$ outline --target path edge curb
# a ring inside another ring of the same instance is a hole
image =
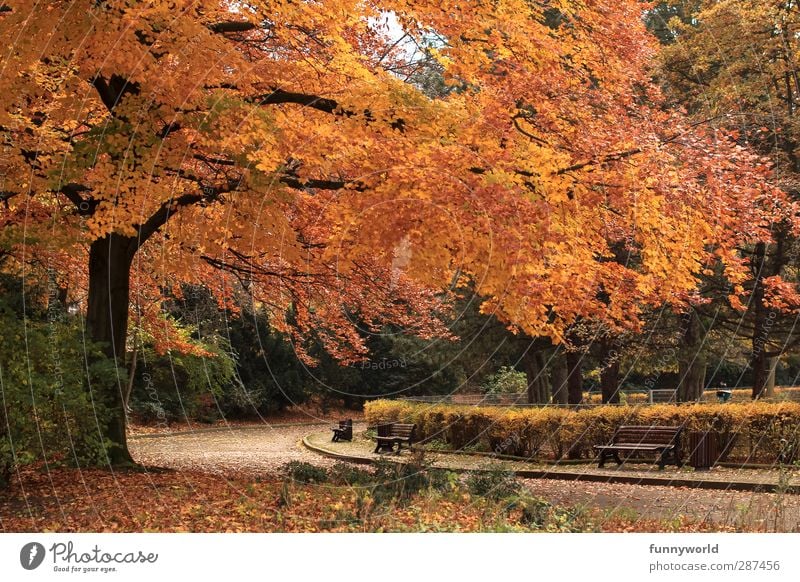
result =
[[[622,484],[679,487],[714,490],[746,491],[764,493],[776,493],[780,486],[772,483],[754,483],[739,481],[729,481],[697,480],[649,477],[617,476],[582,474],[554,471],[530,470],[515,470],[510,470],[518,477],[533,479],[547,479],[604,483],[609,484]],[[302,438],[302,445],[311,451],[326,457],[359,464],[375,464],[377,459],[356,455],[338,453],[324,448],[309,441],[309,434]],[[457,473],[472,472],[489,472],[490,469],[476,469],[454,468],[449,470]],[[800,494],[800,487],[791,487],[782,492],[788,494]],[[396,462],[405,463],[401,458],[395,457]]]

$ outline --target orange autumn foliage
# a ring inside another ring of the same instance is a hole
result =
[[[648,73],[654,47],[641,21],[642,4],[634,0],[583,3],[500,0],[477,4],[437,0],[288,2],[269,0],[240,3],[224,1],[56,1],[45,4],[22,0],[0,13],[0,32],[6,41],[0,73],[0,118],[2,187],[4,239],[21,259],[44,244],[47,228],[59,225],[57,247],[84,259],[87,288],[88,325],[93,338],[108,343],[116,358],[124,355],[132,269],[147,271],[132,283],[174,287],[176,282],[205,283],[224,299],[245,287],[252,300],[271,309],[275,327],[302,336],[315,332],[330,352],[345,361],[363,357],[366,348],[355,321],[376,329],[389,322],[422,336],[447,334],[437,316],[445,307],[436,292],[472,279],[488,310],[516,329],[561,341],[565,329],[580,317],[635,328],[643,306],[690,300],[696,285],[695,274],[715,258],[723,260],[734,281],[746,266],[734,259],[737,243],[769,237],[769,224],[784,213],[783,195],[768,184],[769,166],[722,134],[688,122],[666,108]],[[441,75],[443,89],[434,97],[413,81],[412,70],[424,67]],[[429,57],[423,62],[411,55],[414,45]]]

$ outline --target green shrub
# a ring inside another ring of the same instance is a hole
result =
[[[337,462],[329,471],[330,481],[336,485],[355,486],[365,486],[373,484],[375,479],[374,474],[368,471],[357,468],[347,463]]]
[[[130,405],[137,418],[145,422],[169,422],[190,419],[210,422],[218,417],[221,404],[229,394],[236,391],[237,380],[236,361],[228,349],[215,343],[207,343],[200,346],[212,355],[205,356],[190,354],[173,353],[158,355],[149,347],[140,353]]]
[[[109,419],[107,404],[99,395],[108,394],[120,382],[125,382],[125,372],[104,356],[100,346],[87,341],[77,319],[61,317],[47,322],[25,319],[0,300],[0,326],[4,332],[0,336],[0,485],[6,482],[16,467],[43,459],[50,464],[93,465],[105,463],[108,443],[101,434],[99,428],[106,425]]]
[[[526,392],[527,388],[527,378],[525,373],[516,370],[512,367],[507,366],[503,366],[496,372],[488,377],[482,388],[483,392],[489,394],[506,394],[510,393],[515,394]]]
[[[291,461],[284,466],[282,471],[287,477],[296,482],[305,483],[326,483],[329,479],[328,473],[324,468],[318,467],[307,462]]]
[[[510,512],[519,511],[519,521],[533,530],[557,533],[576,533],[590,531],[595,527],[589,522],[581,511],[553,505],[545,499],[523,495],[512,497],[507,500],[507,510]]]
[[[493,470],[492,471],[474,472],[470,472],[466,478],[465,483],[469,492],[474,495],[490,499],[498,500],[507,498],[518,494],[520,489],[520,485],[512,471]]]

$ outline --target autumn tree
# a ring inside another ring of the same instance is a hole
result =
[[[665,110],[647,71],[655,48],[642,23],[641,5],[633,0],[584,4],[503,0],[477,5],[448,1],[205,2],[59,1],[43,4],[23,0],[2,5],[0,32],[7,41],[0,73],[4,237],[19,264],[50,247],[84,265],[64,275],[84,280],[86,321],[90,335],[121,363],[125,355],[132,279],[169,287],[181,281],[206,284],[218,298],[245,288],[255,303],[269,307],[274,327],[301,335],[314,331],[328,351],[346,361],[364,356],[365,347],[352,319],[377,328],[386,322],[420,335],[445,334],[436,318],[442,308],[435,290],[449,287],[458,272],[470,276],[484,301],[482,308],[522,333],[558,344],[571,324],[581,318],[634,328],[644,306],[684,300],[695,289],[695,274],[714,256],[728,258],[741,237],[766,234],[780,195],[765,183],[766,168],[744,149]],[[435,59],[446,92],[398,73],[409,66],[408,44],[397,40],[393,27]],[[121,384],[106,395],[115,413],[107,428],[112,462],[128,462]],[[635,268],[609,260],[614,244],[635,250],[640,258]]]
[[[797,107],[800,85],[797,74],[798,56],[797,32],[800,27],[800,8],[793,2],[664,2],[652,15],[653,23],[660,22],[661,38],[669,44],[662,50],[660,70],[668,93],[697,118],[729,131],[738,142],[760,153],[774,165],[775,181],[796,205],[800,172]],[[737,253],[748,265],[747,276],[740,280],[729,280],[721,271],[711,269],[702,274],[701,293],[705,298],[702,310],[720,326],[751,341],[750,367],[753,371],[753,399],[763,395],[771,383],[777,358],[800,343],[794,322],[800,303],[797,287],[797,232],[796,213],[787,205],[787,215],[776,217],[767,237],[737,246]]]

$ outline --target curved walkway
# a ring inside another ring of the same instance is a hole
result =
[[[719,525],[737,528],[746,526],[769,531],[800,531],[800,495],[788,495],[779,487],[778,493],[757,493],[750,491],[714,490],[676,486],[676,477],[687,478],[693,471],[668,469],[661,473],[641,464],[603,471],[598,481],[577,480],[579,475],[596,480],[598,472],[596,466],[586,464],[567,466],[520,464],[472,456],[435,453],[425,453],[429,460],[459,470],[504,468],[519,471],[527,487],[533,494],[562,505],[598,508],[610,515],[634,513],[644,519],[677,520],[688,516],[694,521],[707,520]],[[354,443],[331,443],[327,424],[312,426],[305,424],[201,431],[144,438],[131,437],[130,446],[137,461],[148,465],[214,473],[248,473],[256,475],[274,474],[281,466],[290,461],[303,461],[323,466],[329,466],[342,460],[372,462],[379,456],[372,454],[373,443],[363,436],[363,424],[357,425]],[[777,471],[715,469],[695,475],[704,481],[741,482],[749,479],[763,481],[762,486],[777,485]],[[526,471],[546,471],[549,478],[524,478]],[[665,479],[661,484],[645,484],[644,478]],[[398,460],[408,459],[408,453],[403,453]],[[633,480],[626,483],[619,482],[622,477]],[[304,440],[316,450],[303,445]],[[556,471],[570,475],[557,476]],[[798,478],[795,471],[792,483]]]
[[[204,429],[194,431],[135,436],[129,438],[129,447],[136,461],[146,466],[163,467],[181,470],[198,470],[211,473],[225,473],[236,472],[260,474],[277,472],[280,467],[291,461],[304,461],[326,466],[334,464],[334,459],[324,459],[300,445],[303,437],[313,430],[321,431],[328,424],[313,426],[306,424],[283,425]]]

